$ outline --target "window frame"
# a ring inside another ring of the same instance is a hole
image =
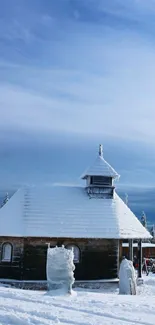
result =
[[[73,263],[76,264],[80,263],[81,259],[81,252],[79,246],[75,244],[68,244],[64,247],[67,249],[70,249],[76,247],[74,248],[78,249],[78,260],[76,259],[75,261],[73,258]]]
[[[8,242],[4,242],[2,245],[1,256],[1,262],[4,263],[11,263],[12,261],[13,251],[13,247],[12,243]],[[9,245],[11,249],[10,259],[5,259],[4,256],[5,251],[4,253],[5,246],[6,246]]]

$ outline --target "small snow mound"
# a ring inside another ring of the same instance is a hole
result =
[[[73,272],[75,268],[73,261],[74,253],[73,255],[73,250],[69,250],[63,247],[48,248],[47,255],[47,264],[46,268],[48,287],[49,290],[58,290],[57,293],[61,295],[67,293],[67,292],[71,294],[72,292],[72,286],[74,282],[74,276]]]
[[[136,294],[136,276],[132,261],[125,259],[123,259],[120,265],[119,278],[119,294],[123,294],[134,295]]]

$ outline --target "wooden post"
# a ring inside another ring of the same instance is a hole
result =
[[[141,238],[138,242],[138,278],[141,278],[142,276],[142,242]]]
[[[122,258],[122,240],[119,240],[119,262]]]
[[[129,261],[130,259],[133,263],[133,241],[131,238],[129,241]]]
[[[119,276],[119,270],[122,257],[122,241],[120,240],[118,240],[118,250],[117,265],[117,273]]]

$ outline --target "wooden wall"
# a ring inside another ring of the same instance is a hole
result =
[[[46,279],[46,261],[47,247],[49,242],[51,247],[59,246],[64,245],[73,244],[78,246],[80,250],[80,262],[76,264],[75,275],[75,280],[88,280],[105,279],[118,277],[117,276],[119,262],[118,249],[118,240],[78,239],[70,239],[32,238],[26,238],[22,239],[16,238],[12,238],[4,241],[12,242],[14,248],[13,255],[12,263],[9,265],[4,265],[0,260],[0,277],[5,277],[18,278],[28,280],[42,280]],[[2,244],[2,240],[0,238],[0,248]],[[5,273],[6,269],[7,271],[6,276]]]
[[[78,246],[80,250],[80,262],[76,264],[75,275],[76,280],[80,280],[105,279],[117,277],[118,265],[118,241],[112,240],[71,239],[51,239],[29,238],[24,240],[24,279],[46,279],[46,264],[47,242],[52,247],[64,245],[73,244]]]
[[[142,250],[142,256],[146,258],[155,258],[155,247],[143,247]],[[129,257],[129,249],[128,247],[124,247],[122,248],[123,252],[123,255],[127,257],[128,259]],[[133,247],[133,255],[138,256],[138,249],[137,247]]]

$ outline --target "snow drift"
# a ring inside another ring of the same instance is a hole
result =
[[[77,295],[57,295],[53,295],[53,291],[48,294],[42,291],[22,290],[11,288],[0,287],[0,324],[3,325],[95,325],[155,325],[155,276],[150,273],[148,277],[144,275],[144,286],[137,286],[137,295],[132,297],[128,296],[118,295],[118,291],[113,282],[102,290],[94,290],[78,289]]]

